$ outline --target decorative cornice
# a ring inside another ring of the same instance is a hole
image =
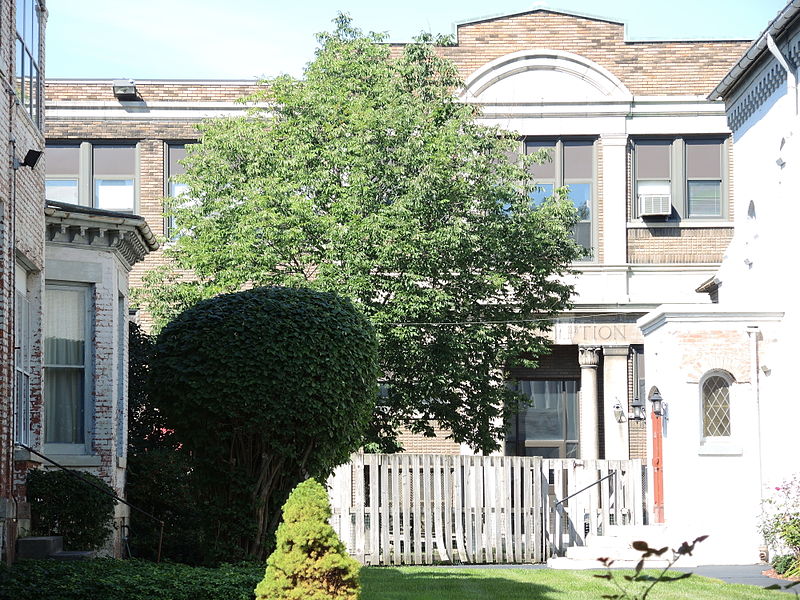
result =
[[[129,269],[140,261],[151,251],[159,248],[155,238],[145,221],[140,217],[77,206],[73,207],[59,203],[50,202],[45,209],[46,225],[46,244],[77,246],[104,251],[114,251]]]
[[[786,80],[787,75],[781,65],[776,63],[764,73],[758,82],[753,84],[749,92],[737,100],[728,112],[728,124],[732,131],[736,132]],[[800,44],[795,44],[789,55],[795,58],[800,50]]]

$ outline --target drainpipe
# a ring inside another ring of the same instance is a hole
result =
[[[761,334],[758,326],[747,326],[747,333],[749,338],[751,373],[751,384],[753,388],[757,417],[756,427],[757,437],[758,461],[759,492],[762,503],[764,499],[763,476],[762,437],[761,418],[760,395],[760,376],[759,353],[759,338]]]

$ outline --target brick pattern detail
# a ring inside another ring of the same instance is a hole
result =
[[[462,24],[457,26],[457,45],[440,49],[440,53],[454,61],[464,79],[489,61],[513,52],[539,48],[571,52],[586,57],[607,69],[619,78],[634,95],[708,95],[750,45],[750,41],[699,41],[625,42],[623,24],[546,10],[535,11]],[[399,54],[404,44],[391,44],[393,54]]]
[[[629,455],[630,459],[637,459],[646,460],[646,449],[647,421],[629,421],[628,422],[629,448]],[[638,383],[633,380],[634,368],[634,354],[630,353],[627,360],[628,380],[628,411],[629,415],[633,411],[632,406],[634,398],[634,386]],[[645,410],[649,410],[646,406]]]
[[[733,236],[733,227],[716,228],[655,227],[628,229],[628,262],[635,264],[705,263],[719,263]]]
[[[402,430],[398,436],[398,440],[406,453],[416,453],[437,454],[456,455],[461,454],[461,445],[451,439],[446,438],[450,434],[450,430],[439,427],[437,423],[433,423],[436,437],[426,437],[420,434],[416,434],[406,430]]]

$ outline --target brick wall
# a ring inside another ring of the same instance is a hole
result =
[[[729,227],[708,228],[672,227],[660,227],[628,229],[628,262],[635,264],[703,263],[719,263],[733,236],[733,225]]]
[[[464,79],[491,60],[516,51],[535,49],[547,49],[565,51],[581,55],[603,66],[619,78],[634,95],[708,95],[750,45],[750,41],[713,41],[625,42],[623,24],[544,10],[535,11],[461,24],[457,28],[457,45],[440,49],[441,54],[453,60]],[[393,44],[390,49],[396,54],[401,51],[403,44]]]

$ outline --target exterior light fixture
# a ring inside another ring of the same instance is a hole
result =
[[[629,420],[634,421],[645,421],[645,412],[643,403],[637,399],[630,405],[633,411],[629,416]]]
[[[114,80],[112,86],[114,96],[119,100],[138,100],[136,85],[133,79],[130,80]]]
[[[615,420],[619,423],[623,423],[626,419],[626,417],[619,402],[617,402],[612,406]]]
[[[23,160],[19,161],[18,159],[14,158],[13,162],[13,166],[14,170],[15,170],[23,166],[28,167],[32,169],[36,166],[42,154],[42,151],[32,149],[28,150]]]
[[[666,403],[663,400],[658,388],[654,388],[651,394],[649,399],[652,403],[652,407],[653,413],[657,416],[664,416]]]

